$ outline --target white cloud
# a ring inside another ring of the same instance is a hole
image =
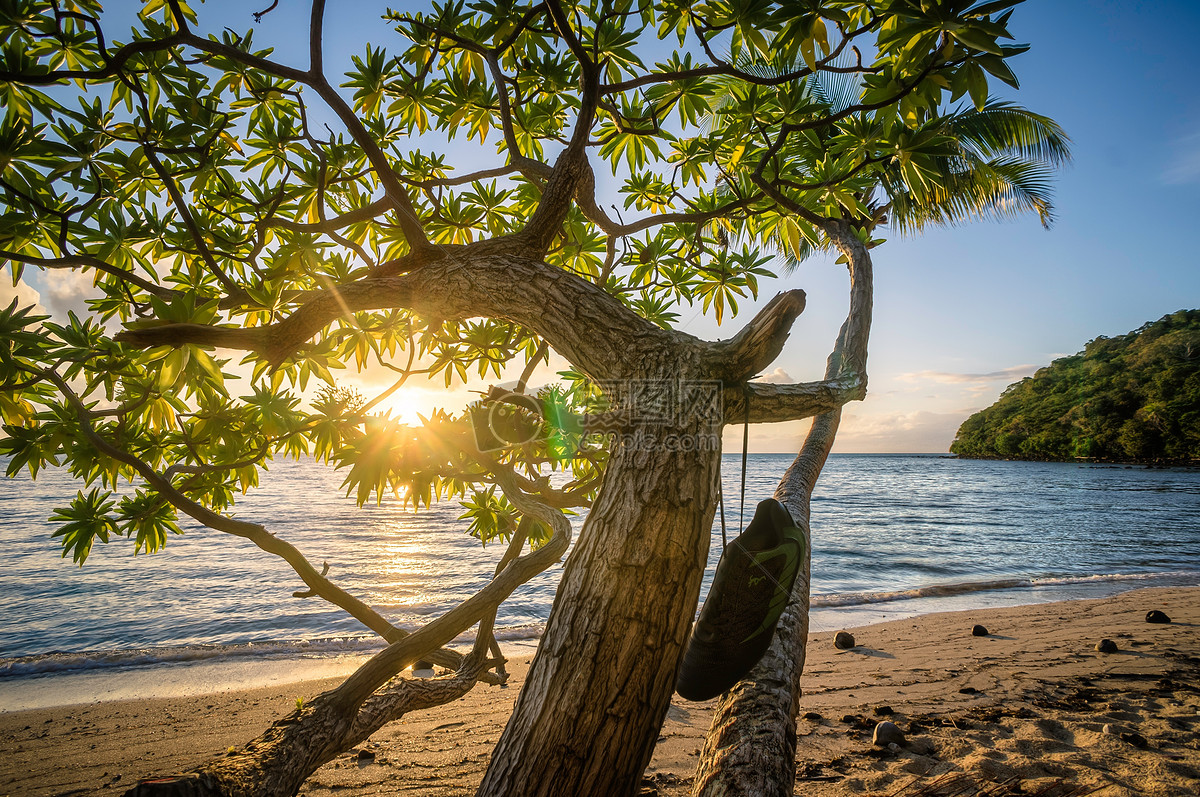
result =
[[[69,311],[73,311],[82,318],[88,314],[86,299],[100,296],[100,291],[94,286],[94,273],[71,270],[52,269],[44,271],[41,278],[46,292],[46,298],[49,308],[56,316],[65,317]]]
[[[906,453],[947,452],[961,424],[975,409],[963,409],[949,412],[933,412],[922,410],[912,412],[869,415],[846,413],[840,426],[835,451],[845,453]]]
[[[956,373],[950,372],[924,371],[908,373],[898,375],[897,379],[908,382],[933,382],[945,384],[1003,381],[1013,382],[1033,374],[1039,366],[1025,364],[985,373]]]
[[[14,288],[10,267],[5,267],[0,272],[0,308],[7,308],[16,299],[19,307],[34,306],[34,312],[38,314],[45,314],[45,309],[41,304],[41,297],[39,292],[22,279]]]
[[[793,384],[796,380],[791,377],[783,368],[778,367],[770,372],[757,377],[753,381],[776,384]]]

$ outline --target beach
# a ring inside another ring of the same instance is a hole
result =
[[[1025,794],[1196,795],[1200,784],[1200,587],[1135,590],[1108,598],[926,615],[852,629],[858,646],[844,651],[833,646],[834,628],[810,636],[800,711],[796,794],[835,797],[854,794],[1010,794],[1019,783]],[[181,697],[108,701],[0,714],[0,795],[119,794],[142,777],[176,771],[245,742],[294,707],[297,697],[310,697],[338,683],[329,679]],[[402,718],[313,774],[302,795],[463,795],[473,793],[528,667],[528,657],[511,662],[512,680],[507,688],[480,685],[460,701]],[[675,697],[646,777],[646,794],[686,795],[714,703],[687,703]],[[905,733],[904,745],[892,749],[871,744],[875,723],[887,719]],[[1147,624],[1145,614],[1155,608],[1171,616],[1170,624]],[[1094,646],[1105,637],[1118,645],[1115,653],[1099,653]],[[988,636],[972,636],[975,624],[986,626]]]

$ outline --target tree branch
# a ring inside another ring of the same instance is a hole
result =
[[[794,384],[777,384],[753,382],[746,383],[742,393],[731,390],[725,391],[724,417],[727,424],[743,423],[746,418],[746,402],[749,402],[749,423],[770,423],[804,419],[841,408],[846,403],[864,398],[866,391],[865,382],[857,376],[851,375],[817,382]]]
[[[386,155],[370,135],[358,117],[322,74],[294,69],[253,55],[220,42],[198,36],[185,28],[181,32],[179,41],[205,53],[223,57],[275,76],[301,83],[312,87],[327,105],[338,117],[358,147],[363,151],[380,181],[388,198],[397,212],[397,219],[401,230],[413,251],[431,248],[410,197],[391,166]],[[318,40],[321,32],[319,25],[309,33]],[[310,58],[313,47],[319,51],[319,41],[315,45],[310,42]],[[314,13],[323,9],[323,3],[320,8],[314,7]]]
[[[272,220],[270,226],[297,232],[308,233],[332,233],[354,224],[369,221],[387,212],[392,206],[391,200],[385,197],[374,201],[360,208],[356,208],[340,215],[317,222],[305,223],[281,218]]]
[[[589,171],[586,161],[586,149],[598,103],[600,73],[573,31],[558,0],[547,0],[545,5],[561,35],[580,64],[582,75],[580,102],[575,128],[568,146],[560,155],[546,184],[539,202],[522,234],[533,250],[540,253],[545,252],[559,235],[577,187]]]
[[[0,259],[3,259],[49,269],[92,268],[115,277],[161,298],[172,299],[181,296],[180,292],[157,284],[131,271],[112,265],[93,256],[85,254],[69,254],[54,258],[37,257],[0,249]]]
[[[52,70],[42,73],[24,73],[0,70],[0,82],[9,82],[32,86],[49,86],[73,80],[104,80],[115,76],[122,72],[127,61],[137,55],[168,49],[181,43],[184,37],[181,31],[161,39],[135,42],[123,46],[115,53],[111,55],[102,51],[104,67],[94,70],[80,70],[76,69]]]
[[[641,318],[593,283],[523,254],[520,240],[502,239],[458,248],[447,248],[447,256],[432,260],[413,272],[393,277],[374,277],[320,291],[283,320],[270,326],[238,328],[183,324],[168,324],[128,329],[115,336],[118,341],[141,348],[190,343],[257,352],[278,366],[327,325],[347,312],[382,309],[407,309],[428,317],[457,320],[475,317],[504,318],[536,332],[569,361],[597,379],[619,379],[643,373],[646,357],[663,358],[682,347],[707,345],[686,334],[663,329]],[[567,308],[569,312],[547,312],[547,308]]]
[[[803,290],[791,290],[778,294],[748,323],[731,339],[713,344],[712,348],[717,367],[713,370],[728,382],[740,382],[750,378],[776,359],[789,335],[791,327],[805,307],[806,296]]]
[[[201,787],[187,793],[254,797],[294,793],[311,772],[349,746],[369,736],[375,729],[406,712],[447,702],[468,692],[484,663],[483,651],[491,637],[496,607],[516,587],[561,557],[569,543],[570,525],[560,513],[534,511],[530,514],[544,514],[555,530],[549,542],[537,551],[524,557],[514,557],[525,538],[516,534],[489,585],[467,601],[367,662],[338,688],[322,695],[272,726],[236,756],[215,759],[187,777]],[[434,647],[438,638],[451,639],[475,623],[460,624],[477,613],[479,626],[474,649],[453,677],[424,682],[401,679],[383,686],[419,655],[420,646]],[[130,794],[141,797],[159,793],[152,782],[138,785]],[[536,508],[513,493],[505,495],[528,511]]]
[[[817,416],[798,455],[778,485],[775,495],[805,534],[804,559],[788,604],[778,623],[770,648],[745,678],[720,698],[701,753],[692,792],[695,797],[717,797],[728,794],[791,794],[794,786],[796,741],[795,723],[801,694],[800,679],[803,672],[809,625],[811,557],[810,506],[812,492],[832,447],[841,418],[840,407]],[[873,299],[872,262],[868,251],[845,220],[827,220],[823,226],[832,243],[847,256],[850,279],[850,310],[826,365],[827,381],[850,376],[865,393],[866,379],[865,366]]]

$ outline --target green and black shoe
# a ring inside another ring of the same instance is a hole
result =
[[[744,677],[761,658],[769,646],[777,623],[787,603],[804,556],[804,536],[785,507],[774,498],[758,503],[754,517],[744,532],[729,544],[718,563],[709,593],[692,631],[676,683],[676,691],[683,698],[694,701],[707,700],[724,692]]]

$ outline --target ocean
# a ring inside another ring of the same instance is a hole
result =
[[[832,455],[813,500],[813,630],[833,630],[931,612],[1103,596],[1143,586],[1200,585],[1200,471],[1088,464],[975,461],[927,455]],[[292,597],[303,585],[286,564],[245,541],[187,523],[161,554],[133,556],[133,543],[123,538],[95,546],[82,569],[61,556],[49,515],[79,489],[67,473],[51,469],[32,482],[25,476],[0,481],[0,589],[6,610],[0,617],[0,711],[106,697],[190,693],[345,672],[382,645],[354,620],[318,599]],[[483,546],[465,533],[457,503],[414,512],[392,500],[358,509],[340,487],[342,476],[331,468],[306,460],[277,462],[235,512],[297,545],[317,565],[328,561],[331,578],[403,627],[413,628],[465,599],[489,579],[503,545]],[[496,635],[512,651],[528,653],[544,625],[562,569],[559,564],[518,590],[499,612]],[[757,501],[771,495],[790,455],[750,455],[746,475],[747,521]],[[735,453],[724,458],[723,479],[729,535],[737,534],[741,457]],[[704,590],[720,552],[721,530],[717,520]]]

